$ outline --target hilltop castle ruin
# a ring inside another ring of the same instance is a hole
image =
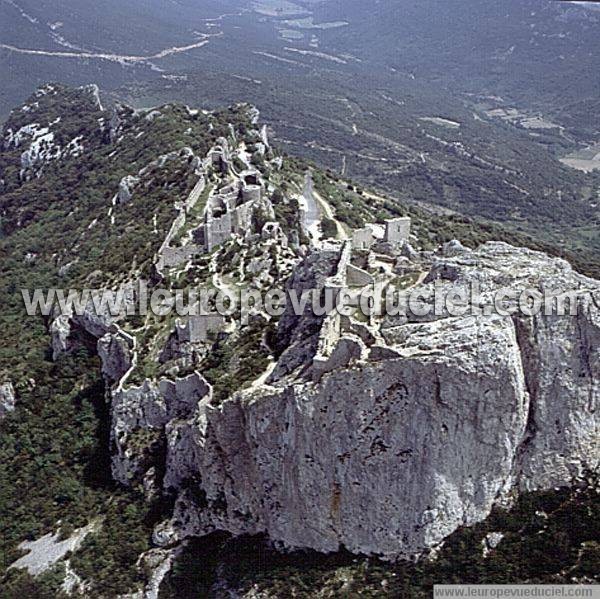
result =
[[[378,242],[383,241],[390,244],[395,247],[401,246],[405,242],[409,241],[411,230],[411,217],[399,217],[399,218],[387,220],[384,228],[383,226],[371,223],[366,224],[363,228],[355,230],[352,235],[352,244],[355,249],[362,250],[369,250]]]
[[[209,198],[204,214],[204,223],[193,232],[194,239],[206,252],[210,252],[217,246],[228,240],[232,234],[244,235],[251,228],[253,211],[256,205],[260,203],[263,197],[264,186],[258,172],[248,171],[241,174],[241,177],[230,183]]]

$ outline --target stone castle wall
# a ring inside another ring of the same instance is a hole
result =
[[[219,314],[205,314],[207,315],[190,316],[182,326],[177,325],[177,335],[180,343],[202,343],[207,341],[210,334],[220,332],[224,326],[224,318]]]
[[[374,243],[375,239],[373,235],[372,229],[368,227],[363,228],[354,231],[352,237],[352,244],[354,248],[359,250],[364,249],[362,250],[370,249]]]
[[[203,253],[203,248],[195,244],[189,244],[185,246],[176,248],[168,247],[164,249],[159,261],[161,268],[176,268],[183,265],[198,254]]]
[[[408,216],[386,221],[386,229],[384,241],[397,245],[409,240],[411,228],[411,220]]]

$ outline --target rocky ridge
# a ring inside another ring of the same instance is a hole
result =
[[[575,316],[454,316],[449,313],[361,319],[284,315],[279,323],[278,338],[281,354],[268,381],[215,404],[212,387],[202,373],[202,360],[190,359],[199,370],[173,378],[147,379],[133,386],[120,377],[134,361],[119,337],[97,331],[107,381],[111,383],[113,474],[121,484],[142,484],[150,496],[163,492],[177,496],[174,516],[155,531],[156,545],[171,547],[190,537],[223,530],[235,535],[264,533],[285,547],[331,552],[343,547],[352,552],[392,558],[417,555],[437,545],[458,528],[484,520],[495,505],[508,503],[518,491],[562,486],[598,467],[600,456],[597,413],[599,350],[598,282],[575,273],[566,261],[502,243],[487,243],[473,252],[453,241],[435,253],[415,251],[407,242],[398,248],[379,243],[366,258],[346,241],[315,246],[295,269],[289,285],[300,292],[308,288],[323,288],[361,273],[385,285],[393,277],[412,277],[412,291],[418,288],[425,303],[435,303],[434,290],[448,292],[476,284],[482,304],[492,301],[493,294],[504,287],[550,291],[556,296],[573,291],[588,293],[590,301],[579,300]],[[248,241],[231,240],[228,244],[246,252]]]
[[[211,283],[217,287],[267,289],[278,277],[286,279],[301,252],[302,215],[292,193],[270,200],[285,177],[277,175],[283,164],[269,147],[266,129],[256,127],[258,116],[253,109],[242,107],[242,125],[229,124],[226,137],[218,137],[205,156],[197,156],[190,147],[163,155],[135,173],[120,180],[107,214],[113,226],[151,184],[156,185],[157,175],[174,163],[183,162],[192,183],[187,197],[174,202],[174,218],[145,275],[133,269],[117,278],[103,283],[99,291],[121,294],[124,299],[120,313],[111,314],[92,300],[81,310],[54,311],[49,322],[54,361],[86,344],[94,344],[102,363],[102,373],[106,383],[111,422],[112,473],[115,480],[126,486],[139,486],[150,502],[162,493],[166,431],[172,422],[189,419],[200,402],[213,396],[211,385],[198,371],[217,338],[231,338],[232,345],[245,334],[235,319],[226,322],[221,319],[213,329],[200,318],[157,318],[153,315],[134,323],[128,318],[127,310],[139,300],[141,284],[151,289],[168,286],[174,288]],[[148,584],[147,596],[152,596],[164,575],[164,563],[171,563],[169,551],[158,550],[140,561],[158,563],[154,578]],[[130,114],[121,107],[111,121],[110,144],[119,144]],[[171,108],[165,108],[134,116],[153,123]],[[267,315],[253,314],[251,323],[261,335],[268,320]],[[282,212],[287,216],[284,220],[276,216]]]
[[[394,557],[417,554],[436,545],[457,528],[483,520],[496,504],[508,502],[518,490],[545,489],[566,485],[589,470],[596,470],[600,459],[598,401],[600,314],[593,298],[600,290],[600,283],[575,273],[566,262],[502,243],[489,243],[472,252],[433,258],[423,291],[426,297],[437,282],[447,287],[478,280],[484,296],[504,285],[545,290],[550,285],[556,294],[573,290],[588,292],[591,302],[580,301],[576,316],[444,316],[423,322],[403,322],[379,331],[386,340],[315,381],[307,377],[306,360],[292,373],[266,386],[238,394],[217,407],[203,400],[190,420],[171,423],[168,432],[166,487],[179,491],[174,519],[155,535],[159,543],[169,544],[189,536],[225,529],[234,535],[267,533],[272,540],[291,548],[306,547],[327,553],[343,547],[355,553]]]
[[[587,292],[592,301],[581,302],[574,317],[437,315],[360,318],[356,313],[344,318],[294,315],[290,307],[279,321],[255,312],[247,325],[232,317],[210,330],[195,327],[188,319],[128,319],[85,310],[83,314],[56,314],[50,326],[55,360],[85,343],[96,343],[111,409],[112,476],[123,485],[141,488],[149,501],[161,496],[175,499],[175,513],[154,531],[156,550],[139,561],[157,566],[147,593],[157,590],[173,555],[187,539],[223,530],[234,535],[265,533],[277,546],[332,552],[340,548],[390,559],[416,555],[440,544],[454,529],[483,520],[495,505],[508,503],[519,491],[564,485],[598,466],[598,282],[575,273],[566,262],[529,250],[491,242],[471,251],[454,241],[433,252],[421,250],[418,237],[397,247],[381,241],[365,253],[346,241],[309,243],[298,202],[302,182],[271,149],[255,112],[248,110],[242,125],[223,126],[207,153],[185,146],[118,176],[106,206],[106,218],[116,226],[157,181],[173,195],[170,178],[185,176],[190,180],[170,205],[169,220],[154,213],[144,214],[156,232],[155,251],[142,269],[126,263],[118,278],[101,283],[110,289],[125,289],[130,302],[136,302],[139,283],[176,288],[200,284],[261,290],[286,282],[292,290],[396,282],[420,292],[425,303],[432,303],[436,286],[449,291],[476,283],[484,301],[501,287],[550,289],[556,294],[576,290]],[[112,118],[93,116],[102,143],[117,144],[144,131],[127,131],[129,121],[156,124],[169,117],[169,107],[135,114],[119,107]],[[232,215],[231,230],[209,250],[208,224],[224,214]],[[228,368],[243,365],[232,387],[220,388]],[[243,364],[244,353],[264,356],[258,364]],[[74,255],[63,255],[56,265],[72,264]],[[214,364],[232,352],[221,371]],[[208,128],[215,127],[212,115],[205,113]],[[186,108],[185,119],[199,116]],[[7,406],[11,395],[2,388]],[[54,161],[43,161],[50,171]]]

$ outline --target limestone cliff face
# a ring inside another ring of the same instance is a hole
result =
[[[388,557],[415,554],[440,542],[460,526],[483,520],[495,504],[505,501],[518,489],[546,488],[567,483],[587,469],[597,469],[600,460],[598,402],[600,374],[600,311],[594,300],[578,304],[577,316],[442,316],[386,323],[386,337],[371,348],[370,353],[324,375],[316,383],[303,375],[301,369],[272,383],[234,397],[215,408],[207,399],[200,402],[191,418],[174,420],[167,425],[167,460],[165,486],[179,493],[173,521],[156,532],[156,542],[166,544],[191,535],[202,535],[217,529],[237,534],[266,532],[272,540],[288,547],[306,547],[327,552],[343,546],[351,551]],[[493,243],[472,252],[458,252],[435,261],[422,289],[426,298],[436,284],[449,287],[477,280],[484,298],[500,287],[590,291],[591,297],[600,292],[600,283],[574,273],[566,262],[531,251]]]
[[[157,383],[147,380],[140,386],[114,390],[111,395],[112,405],[111,441],[113,450],[112,467],[113,478],[126,486],[140,478],[153,466],[157,463],[157,453],[161,453],[164,439],[164,427],[170,422],[188,418],[193,414],[201,400],[212,393],[210,387],[201,375],[194,373],[189,376],[173,380],[162,379]]]
[[[283,390],[268,389],[229,401],[219,409],[205,410],[203,427],[187,424],[170,446],[169,470],[176,472],[194,453],[197,461],[194,465],[208,502],[208,509],[199,509],[186,495],[181,498],[179,519],[191,518],[185,533],[225,529],[235,534],[268,531],[271,538],[293,547],[309,547],[323,552],[334,551],[343,545],[352,552],[392,555],[415,552],[438,542],[458,527],[485,518],[497,498],[505,496],[513,484],[513,462],[526,429],[529,404],[514,329],[509,322],[492,319],[486,322],[445,323],[445,327],[426,325],[408,341],[415,353],[407,358],[357,366],[327,374],[319,384],[300,383]],[[445,352],[438,349],[451,336],[461,352]],[[481,356],[478,340],[491,347]],[[426,338],[429,346],[420,347]]]
[[[581,471],[583,467],[597,468],[600,460],[600,420],[598,411],[600,396],[600,310],[594,305],[581,308],[575,318],[534,318],[517,322],[517,331],[526,372],[526,382],[531,398],[529,426],[520,461],[521,486],[528,489],[553,487],[562,484]]]
[[[343,546],[352,552],[390,557],[414,555],[436,545],[459,527],[486,519],[494,505],[509,501],[515,492],[564,485],[600,464],[600,421],[597,410],[600,387],[600,282],[576,274],[565,261],[499,243],[489,243],[472,252],[454,243],[435,255],[420,253],[414,265],[424,271],[417,286],[425,304],[434,304],[436,286],[441,295],[475,286],[482,305],[491,305],[492,295],[500,289],[551,291],[555,297],[571,291],[579,294],[573,315],[458,315],[447,309],[421,316],[412,314],[359,320],[313,316],[308,308],[300,317],[288,310],[280,320],[278,336],[281,354],[267,381],[215,405],[211,388],[200,372],[147,381],[136,387],[126,382],[136,358],[135,342],[112,321],[86,314],[54,320],[54,352],[68,350],[73,326],[97,338],[111,406],[112,476],[123,485],[142,485],[150,497],[161,489],[176,496],[174,517],[155,531],[156,544],[166,546],[220,529],[236,535],[264,533],[281,546],[331,552]],[[311,254],[296,269],[289,285],[297,292],[341,285],[350,257],[345,243],[342,249],[331,246]]]

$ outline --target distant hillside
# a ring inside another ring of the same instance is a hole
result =
[[[0,3],[0,74],[5,82],[0,94],[0,114],[28,95],[36,85],[52,80],[78,84],[94,83],[136,106],[146,107],[170,101],[181,101],[210,108],[247,100],[258,106],[282,148],[405,201],[432,206],[499,223],[577,253],[587,265],[595,261],[600,249],[597,221],[600,169],[587,174],[560,163],[562,157],[579,155],[600,141],[598,119],[599,12],[578,4],[532,0],[391,1],[369,3],[353,0],[298,3],[276,0],[178,3],[166,9],[162,2],[110,5],[107,9],[65,0],[57,5],[24,0]]]

